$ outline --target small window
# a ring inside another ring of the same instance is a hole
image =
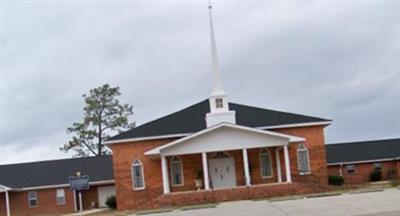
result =
[[[355,172],[355,165],[347,165],[346,167],[347,173],[351,174]]]
[[[260,158],[261,176],[264,178],[272,177],[272,163],[271,156],[270,152],[266,149],[263,149],[260,153]]]
[[[132,164],[132,173],[133,189],[136,190],[142,190],[145,188],[143,172],[143,166],[140,160],[136,159]]]
[[[223,108],[223,99],[222,98],[218,98],[215,100],[216,106],[216,108]]]
[[[28,193],[28,204],[30,208],[37,207],[38,205],[37,192],[33,191],[32,191]]]
[[[65,195],[65,190],[63,189],[57,189],[56,194],[56,199],[57,205],[64,205],[66,204]]]
[[[382,171],[382,164],[380,163],[374,163],[373,166],[374,170],[377,171]]]
[[[177,157],[173,157],[171,160],[170,166],[171,172],[172,186],[181,186],[184,184],[183,181],[183,170],[182,161]]]
[[[297,150],[298,161],[298,165],[299,173],[303,175],[305,174],[309,174],[310,172],[310,165],[309,156],[309,152],[305,145],[304,144],[300,144]]]

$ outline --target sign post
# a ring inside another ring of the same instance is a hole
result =
[[[71,190],[75,191],[75,195],[77,191],[78,192],[79,204],[80,215],[83,215],[83,207],[82,194],[82,190],[86,190],[90,188],[89,183],[89,176],[87,175],[80,176],[82,175],[78,171],[76,176],[70,176],[69,179],[70,186]]]

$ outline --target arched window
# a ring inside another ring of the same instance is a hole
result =
[[[139,159],[135,159],[132,164],[131,171],[132,171],[132,175],[133,189],[136,190],[143,190],[145,187],[144,177],[143,170],[143,166],[140,160]]]
[[[310,172],[310,165],[309,156],[309,152],[305,145],[304,144],[300,144],[298,147],[297,152],[298,161],[298,165],[299,173],[303,175],[311,173]]]
[[[179,157],[174,156],[171,160],[170,165],[171,174],[171,178],[172,186],[181,186],[184,184],[183,181],[183,169],[182,162]]]
[[[268,149],[262,149],[260,153],[260,162],[261,174],[262,178],[267,178],[272,177],[272,164],[271,155]]]

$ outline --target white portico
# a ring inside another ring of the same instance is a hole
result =
[[[247,186],[251,185],[250,169],[249,166],[248,150],[260,148],[282,147],[284,150],[284,163],[286,175],[286,182],[291,183],[291,171],[288,147],[290,143],[299,142],[304,142],[303,138],[267,131],[260,130],[228,123],[221,123],[189,136],[151,150],[145,153],[145,155],[152,156],[159,156],[161,160],[164,194],[170,193],[170,189],[169,176],[167,162],[167,157],[197,154],[201,154],[202,162],[202,168],[204,175],[204,190],[211,190],[211,183],[214,189],[219,188],[224,188],[235,187],[236,175],[234,174],[236,169],[234,159],[224,152],[235,150],[242,151],[245,181]],[[278,182],[282,182],[282,175],[280,171],[281,164],[279,159],[277,161],[277,167],[279,167],[277,174]],[[219,182],[218,176],[223,176],[224,180]],[[276,158],[279,158],[279,153],[276,151]]]

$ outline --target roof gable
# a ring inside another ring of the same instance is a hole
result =
[[[162,136],[176,134],[188,134],[200,131],[206,128],[205,115],[210,111],[208,99],[176,112],[150,122],[144,124],[130,130],[121,133],[109,139],[108,142],[122,140],[146,137]],[[272,110],[254,107],[233,103],[229,103],[230,110],[236,111],[236,124],[249,127],[259,127],[274,126],[290,124],[326,122],[331,120],[314,117],[291,113]]]
[[[211,152],[233,150],[247,148],[257,148],[269,146],[281,146],[290,142],[299,142],[304,141],[304,138],[279,133],[270,131],[266,131],[243,126],[240,126],[228,123],[222,123],[203,130],[172,142],[150,150],[145,153],[147,155],[157,155],[161,153],[164,155],[180,155],[197,153],[202,152]],[[182,148],[183,144],[185,148]]]

